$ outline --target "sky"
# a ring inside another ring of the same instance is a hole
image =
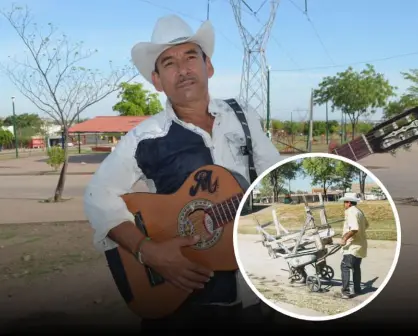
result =
[[[296,178],[292,180],[290,180],[290,190],[295,191],[299,190],[309,192],[311,192],[312,188],[314,188],[323,187],[320,185],[316,185],[312,183],[312,178],[309,176],[305,176],[301,172]],[[365,183],[376,183],[374,179],[368,175],[365,180]],[[260,181],[255,188],[256,189],[260,189],[262,185]],[[354,184],[358,183],[358,179],[355,179],[351,182]],[[284,187],[289,188],[288,182]],[[299,159],[299,163],[302,160],[304,159]]]
[[[292,191],[300,190],[304,191],[308,191],[310,192],[312,188],[317,188],[322,186],[312,185],[312,179],[309,177],[298,177],[295,179],[290,181],[290,187]],[[371,177],[367,176],[365,183],[373,183],[374,181]],[[358,181],[353,181],[353,183],[358,183]]]
[[[416,66],[418,59],[418,47],[409,42],[416,39],[416,15],[418,8],[418,0],[391,1],[387,0],[307,0],[309,20],[303,13],[305,0],[280,0],[276,16],[266,48],[267,63],[271,68],[271,116],[282,120],[307,121],[311,88],[315,88],[324,76],[333,75],[351,65],[357,70],[364,68],[366,61],[372,64],[397,88],[400,95],[410,85],[399,74]],[[170,14],[177,14],[187,21],[195,31],[207,17],[207,0],[153,0],[85,1],[31,0],[17,3],[30,6],[34,21],[39,25],[54,24],[74,42],[83,41],[86,48],[98,48],[98,53],[85,64],[107,72],[109,60],[118,65],[129,63],[131,47],[139,41],[149,41],[156,21],[159,17]],[[216,38],[213,62],[216,74],[210,81],[211,95],[220,98],[237,97],[239,93],[243,56],[243,45],[230,2],[226,0],[210,0],[209,17],[215,29]],[[12,110],[11,95],[16,97],[16,113],[39,113],[36,107],[17,91],[8,78],[0,73],[0,85],[2,92],[0,99],[0,116],[10,115]],[[0,18],[0,63],[7,64],[8,56],[24,57],[25,48],[21,41],[4,19]],[[260,21],[247,13],[248,9],[243,4],[243,25],[253,36],[260,30],[260,22],[268,22],[270,1],[258,0],[246,0],[247,4],[255,11],[264,3],[257,15]],[[99,115],[115,115],[111,108],[117,101],[117,92],[99,103],[88,108],[81,117],[91,117]],[[314,119],[325,120],[325,106],[314,106]],[[0,9],[11,8],[12,1],[0,0]],[[341,119],[338,112],[330,113],[330,119]],[[381,116],[380,112],[370,119],[379,120]],[[147,89],[154,90],[151,85],[145,84]],[[137,81],[143,82],[143,78],[138,76]],[[163,94],[160,100],[166,100]]]

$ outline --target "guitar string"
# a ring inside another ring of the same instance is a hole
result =
[[[229,222],[235,218],[232,214],[233,211],[236,215],[236,209],[239,205],[242,199],[238,195],[242,196],[242,193],[239,193],[225,201],[220,203],[214,204],[205,209],[201,210],[205,212],[213,219],[216,224],[216,229],[221,227],[225,222]],[[192,223],[194,228],[198,227],[199,228],[201,227],[200,223],[202,223],[202,217],[197,214],[192,214],[189,218]],[[226,204],[228,211],[224,209],[222,204]],[[229,205],[232,205],[234,209],[232,212]],[[219,214],[218,216],[215,211],[216,209]],[[229,219],[230,214],[233,218]],[[225,216],[222,215],[222,212],[224,212]],[[222,210],[218,209],[222,206]]]

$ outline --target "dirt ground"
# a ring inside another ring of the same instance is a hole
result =
[[[77,222],[69,224],[40,224],[0,225],[0,330],[11,328],[16,329],[48,323],[72,325],[106,326],[115,326],[122,325],[126,328],[132,329],[139,326],[139,319],[126,308],[114,284],[103,256],[95,250],[92,244],[92,232],[87,223]]]
[[[333,268],[335,274],[333,280],[329,281],[323,280],[320,292],[316,293],[310,292],[305,284],[290,284],[287,262],[282,258],[272,259],[268,254],[266,247],[261,244],[259,235],[245,234],[238,234],[238,245],[239,257],[248,276],[253,284],[263,296],[285,311],[300,315],[313,316],[335,315],[350,310],[368,299],[379,287],[387,276],[395,258],[396,241],[369,241],[368,257],[362,263],[362,283],[364,290],[364,294],[348,300],[338,298],[341,286],[341,273],[340,269],[341,255],[340,251],[327,258],[327,264]],[[309,276],[314,271],[313,267],[307,265],[306,270]]]

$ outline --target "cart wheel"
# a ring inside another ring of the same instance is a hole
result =
[[[315,292],[319,292],[321,288],[321,284],[320,280],[318,276],[308,276],[306,282],[307,285],[310,290],[310,291]]]
[[[321,278],[325,279],[330,281],[331,280],[333,279],[335,274],[333,268],[328,265],[324,265],[321,270],[320,272]]]
[[[291,282],[300,281],[302,278],[301,274],[293,267],[291,267],[290,272],[291,272],[290,281]]]
[[[276,257],[275,253],[272,247],[273,246],[268,246],[267,248],[269,256],[275,259]]]

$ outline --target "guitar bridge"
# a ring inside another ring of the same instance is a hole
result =
[[[143,265],[145,269],[149,282],[152,287],[160,285],[165,283],[165,279],[158,273],[148,266],[147,265]],[[134,216],[135,220],[135,224],[138,229],[146,236],[149,237],[146,228],[145,224],[144,224],[142,216],[140,212],[137,212]]]

